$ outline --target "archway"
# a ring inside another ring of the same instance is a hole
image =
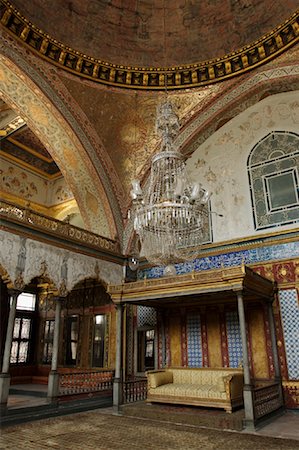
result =
[[[116,228],[114,218],[106,194],[97,174],[90,161],[82,145],[74,132],[64,118],[36,84],[10,60],[2,55],[0,62],[0,76],[3,98],[8,105],[19,113],[45,146],[59,167],[67,183],[70,187],[79,206],[80,211],[87,228],[101,235],[111,238],[116,236]]]

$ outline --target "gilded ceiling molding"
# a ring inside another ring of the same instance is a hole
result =
[[[3,26],[12,34],[27,45],[44,59],[70,72],[103,84],[126,88],[153,90],[163,90],[165,86],[165,72],[167,79],[167,85],[169,89],[183,89],[202,86],[217,82],[243,73],[265,63],[285,51],[299,41],[299,12],[295,12],[291,17],[272,31],[254,42],[230,54],[213,60],[173,67],[135,67],[113,64],[93,58],[71,48],[56,40],[34,25],[23,16],[6,0],[0,0],[0,19]]]

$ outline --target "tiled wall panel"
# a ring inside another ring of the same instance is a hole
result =
[[[237,368],[242,362],[243,357],[241,335],[240,331],[239,320],[237,311],[230,311],[226,313],[227,338],[228,343],[229,367]]]
[[[202,367],[202,354],[201,333],[201,329],[200,314],[191,314],[187,316],[187,334],[188,356],[188,367]]]
[[[279,297],[284,337],[289,379],[292,380],[299,380],[299,318],[298,295],[296,289],[288,289],[279,291]]]

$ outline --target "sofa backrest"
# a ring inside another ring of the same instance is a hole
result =
[[[242,373],[242,370],[230,369],[197,368],[192,369],[188,368],[171,368],[167,370],[173,373],[173,383],[180,384],[193,384],[214,385],[223,380],[223,377],[231,374],[238,373]]]

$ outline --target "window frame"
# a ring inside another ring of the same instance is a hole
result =
[[[107,329],[107,314],[102,313],[104,314],[95,314],[93,318],[93,329],[92,338],[91,359],[91,366],[97,368],[104,368],[105,366],[106,337]],[[100,358],[95,358],[95,347],[96,323],[96,317],[99,316],[103,317],[103,324],[99,324],[97,325],[101,325],[102,329],[101,336],[100,348],[101,362],[99,364],[95,363],[96,359],[100,359]]]
[[[15,366],[26,365],[31,365],[34,361],[34,345],[33,338],[35,326],[35,319],[36,319],[34,311],[30,312],[27,311],[25,312],[18,310],[15,317],[13,334],[11,350],[10,355],[10,365]],[[26,355],[26,361],[20,361],[20,353],[21,343],[25,343],[24,342],[28,343]],[[22,337],[22,332],[24,320],[30,320],[28,337],[26,338]],[[18,337],[14,337],[14,332],[16,323],[16,319],[20,319],[20,325],[18,335]],[[12,361],[12,353],[13,345],[16,341],[17,343],[16,361]]]
[[[49,355],[49,347],[51,344],[53,349],[54,334],[55,324],[55,319],[45,319],[43,323],[43,340],[42,345],[43,343],[42,350],[42,364],[51,364],[52,360],[52,352],[50,356]],[[50,333],[50,329],[53,322],[53,333]],[[45,345],[46,347],[46,358],[45,355]],[[47,328],[47,335],[46,332],[46,326]],[[48,322],[48,327],[47,325]]]
[[[299,161],[299,152],[298,148],[299,138],[299,134],[291,131],[275,131],[273,130],[257,142],[252,149],[249,154],[247,162],[247,169],[254,227],[255,231],[299,223],[299,177],[298,173]],[[271,208],[270,187],[266,180],[276,175],[287,173],[288,171],[293,173],[296,195],[298,200],[298,204],[291,204],[275,208]]]
[[[78,364],[79,344],[80,322],[80,316],[76,314],[65,317],[67,318],[66,319],[65,350],[65,362],[66,366],[75,366]],[[72,340],[71,331],[72,333],[71,324],[76,321],[77,321],[77,338]],[[72,358],[72,344],[76,343],[76,359]]]

